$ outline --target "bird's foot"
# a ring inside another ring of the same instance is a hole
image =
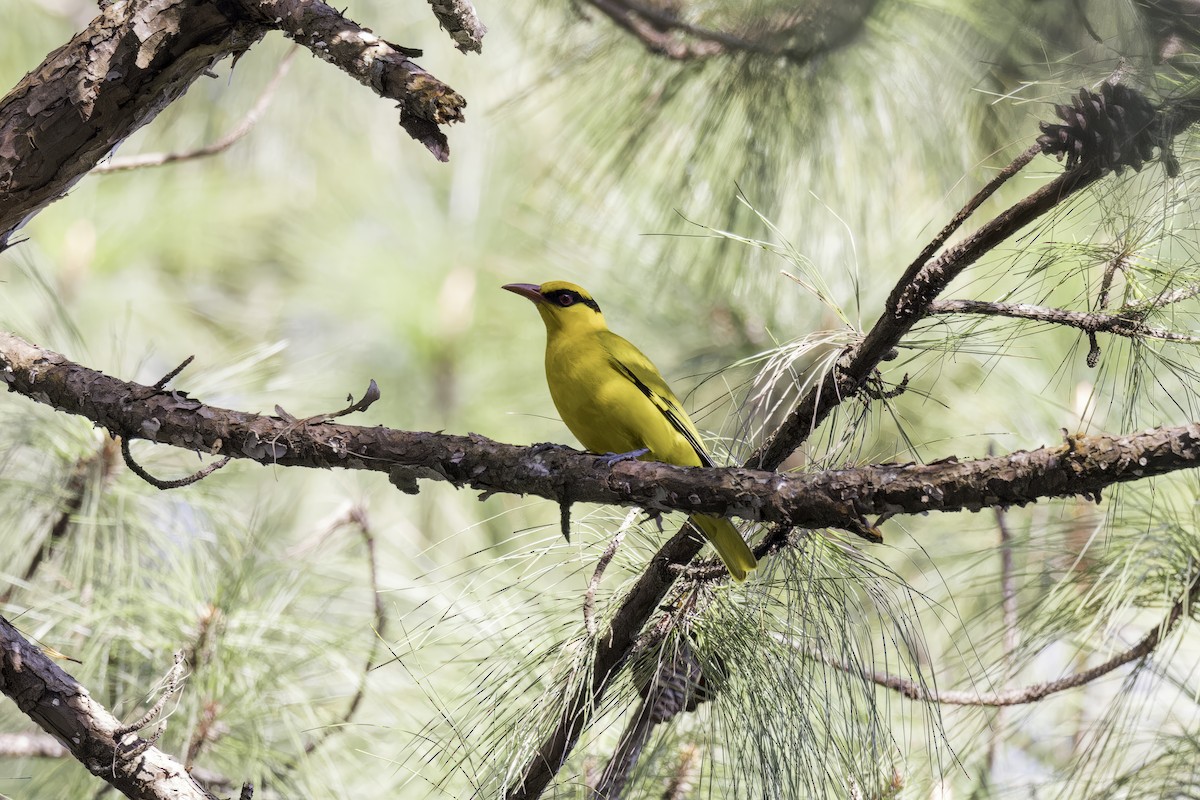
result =
[[[599,460],[603,462],[606,466],[611,467],[620,462],[630,460],[634,460],[650,452],[648,448],[641,448],[625,453],[609,453],[599,456]]]

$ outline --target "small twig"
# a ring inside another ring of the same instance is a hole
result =
[[[1003,688],[1007,689],[1014,670],[1013,659],[1019,640],[1016,578],[1013,559],[1014,540],[1008,525],[1006,511],[997,506],[994,511],[1000,540],[1002,617],[1003,635],[1001,656],[1003,668]],[[987,762],[989,774],[994,768],[998,750],[1002,740],[1007,709],[1003,707],[996,709],[987,751]]]
[[[1151,312],[1172,304],[1200,295],[1200,284],[1194,284],[1163,292],[1154,298],[1142,302],[1129,304],[1121,308],[1119,313],[1143,317]]]
[[[1015,175],[1041,153],[1041,145],[1034,144],[994,175],[952,218],[934,238],[930,240],[920,253],[909,265],[898,282],[897,286],[907,285],[936,253],[975,211],[1007,181]]]
[[[130,451],[129,441],[128,437],[120,436],[121,446],[121,453],[126,464],[132,472],[154,487],[163,490],[178,488],[196,483],[227,464],[231,460],[231,456],[225,456],[220,460],[204,467],[195,473],[187,477],[173,480],[162,480],[153,476],[134,460]]]
[[[174,656],[174,662],[166,677],[162,696],[145,714],[134,723],[117,728],[113,734],[114,739],[119,740],[125,736],[146,727],[158,718],[166,704],[181,688],[184,671],[184,651],[177,651]],[[161,735],[161,729],[154,737]]]
[[[274,74],[263,90],[255,103],[238,124],[223,137],[212,144],[192,150],[167,153],[153,153],[112,159],[106,163],[99,164],[91,170],[91,174],[105,174],[163,165],[202,158],[222,153],[248,134],[259,121],[271,103],[278,87],[289,70],[291,62],[300,47],[295,44],[285,55],[278,65]]]
[[[156,390],[163,390],[169,382],[180,374],[194,359],[195,355],[190,355],[175,368],[162,377],[159,381],[153,384],[152,388]]]
[[[907,389],[910,378],[906,372],[900,382],[896,384],[890,389],[883,389],[883,380],[877,379],[864,387],[864,393],[868,398],[876,400],[884,400],[893,399],[904,393]]]
[[[347,725],[361,705],[367,690],[368,676],[377,657],[380,643],[386,637],[386,609],[379,590],[377,557],[374,533],[365,509],[355,504],[329,526],[323,536],[327,536],[345,527],[354,526],[362,537],[365,546],[368,576],[368,586],[372,596],[373,612],[373,629],[372,644],[359,677],[355,693],[338,721],[322,728],[320,732],[305,744],[303,751],[305,756],[310,755],[330,739],[333,735],[347,730]],[[272,775],[278,779],[297,767],[300,759],[293,757],[272,767]]]
[[[1128,311],[1121,313],[1078,312],[1064,309],[1026,304],[965,300],[936,300],[929,304],[928,314],[972,314],[990,316],[1003,316],[1071,327],[1090,333],[1102,332],[1132,338],[1151,338],[1190,344],[1200,344],[1200,337],[1149,326],[1133,318]]]
[[[277,404],[275,410],[278,416],[290,424],[290,431],[306,425],[323,422],[358,412],[364,412],[381,397],[381,392],[375,380],[371,379],[368,388],[360,400],[354,402],[352,394],[347,396],[347,401],[352,404],[341,410],[313,415],[302,419],[297,418],[286,411]]]
[[[344,518],[335,524],[334,528],[351,524],[358,529],[364,543],[368,576],[368,588],[371,594],[373,611],[372,628],[372,644],[359,677],[357,688],[338,724],[324,729],[321,735],[306,744],[304,749],[305,755],[310,755],[334,733],[346,730],[345,724],[349,722],[361,705],[366,693],[369,674],[378,654],[380,643],[386,636],[386,610],[379,587],[378,578],[378,567],[375,536],[365,509],[356,505],[349,510]]]
[[[1171,608],[1161,623],[1152,629],[1136,644],[1095,667],[1077,672],[1059,679],[1014,689],[983,693],[974,691],[933,690],[914,680],[853,665],[844,660],[818,651],[814,651],[780,634],[775,634],[776,639],[796,648],[807,656],[844,672],[856,674],[882,687],[891,689],[910,699],[929,703],[950,705],[1001,707],[1027,704],[1039,701],[1050,695],[1088,684],[1124,665],[1150,655],[1200,594],[1200,572],[1193,573],[1187,589]]]
[[[590,637],[595,637],[597,632],[595,620],[595,598],[604,572],[613,559],[633,520],[638,512],[634,508],[627,515],[625,520],[611,540],[599,558],[585,596],[583,611],[586,631]]]
[[[1111,285],[1117,271],[1124,271],[1128,261],[1128,254],[1123,252],[1119,255],[1109,260],[1105,266],[1097,296],[1097,309],[1103,311],[1107,308],[1108,304]]]
[[[465,53],[469,51],[481,53],[483,36],[487,33],[487,29],[480,20],[470,0],[429,0],[433,12],[442,28],[447,31],[459,50]]]

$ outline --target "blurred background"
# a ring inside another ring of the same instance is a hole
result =
[[[891,287],[922,247],[984,182],[1032,142],[1058,102],[1120,70],[1152,93],[1178,90],[1151,59],[1155,41],[1133,4],[1067,0],[658,3],[700,26],[749,33],[768,27],[797,37],[784,51],[669,58],[653,54],[587,3],[479,3],[488,32],[481,56],[459,54],[424,4],[354,0],[345,14],[391,41],[425,49],[419,63],[467,97],[466,123],[450,129],[451,162],[439,164],[399,128],[395,108],[306,51],[295,53],[254,130],[222,154],[163,167],[89,176],[24,228],[24,243],[0,255],[0,327],[122,379],[153,383],[189,355],[197,358],[171,385],[216,406],[306,416],[341,408],[376,379],[384,397],[351,423],[575,445],[544,388],[541,321],[504,283],[571,279],[593,292],[611,325],[657,362],[726,464],[750,453],[831,354],[873,324]],[[237,461],[196,486],[160,493],[127,471],[103,431],[14,395],[0,401],[0,540],[5,615],[32,638],[72,659],[62,664],[123,720],[138,717],[181,648],[192,665],[161,746],[232,784],[252,779],[265,797],[493,797],[557,715],[554,697],[588,648],[580,609],[597,558],[619,525],[631,529],[599,591],[603,615],[665,536],[622,510],[575,507],[572,541],[561,539],[557,505],[532,498],[474,495],[429,482],[416,497],[399,493],[379,474],[272,469]],[[771,631],[931,686],[988,691],[1045,680],[1100,662],[1161,622],[1194,556],[1195,477],[1177,476],[1115,490],[1103,504],[1069,499],[1007,513],[1013,566],[1002,569],[999,522],[992,512],[891,520],[881,547],[826,534],[765,566],[747,587],[724,588],[697,630],[719,656],[738,664],[728,694],[656,735],[628,797],[1133,796],[1197,781],[1195,641],[1190,629],[1154,661],[1034,705],[1005,710],[918,704],[815,661],[761,646]],[[1193,346],[1102,338],[1099,368],[1086,367],[1087,337],[1017,321],[941,318],[914,330],[882,379],[909,389],[888,402],[849,403],[790,464],[800,469],[999,453],[1061,441],[1062,431],[1120,432],[1196,419]],[[1120,258],[1113,306],[1191,281],[1197,249],[1190,140],[1179,142],[1182,176],[1170,182],[1157,164],[1106,180],[973,268],[946,295],[1092,309],[1105,266]],[[276,75],[292,44],[274,34],[202,82],[121,147],[118,156],[197,149],[236,127]],[[0,3],[0,85],[10,87],[91,20],[96,5],[81,0]],[[93,797],[98,783],[71,759],[0,759],[0,794],[15,797]],[[563,773],[553,796],[578,797],[612,749],[633,689],[622,684]],[[979,211],[981,222],[1062,170],[1042,156]],[[197,456],[136,441],[133,454],[159,478],[194,472]],[[1191,331],[1195,304],[1170,308],[1156,324]],[[1001,614],[1002,579],[1017,586],[1016,629]],[[0,731],[28,731],[31,723],[5,703]]]

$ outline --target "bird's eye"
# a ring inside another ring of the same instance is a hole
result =
[[[559,304],[564,307],[570,306],[575,302],[575,298],[570,293],[562,292],[557,297]]]

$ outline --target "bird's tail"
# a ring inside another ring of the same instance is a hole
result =
[[[698,514],[692,516],[691,520],[697,525],[713,545],[735,581],[744,581],[749,571],[756,568],[756,560],[751,550],[736,528],[728,519]]]

